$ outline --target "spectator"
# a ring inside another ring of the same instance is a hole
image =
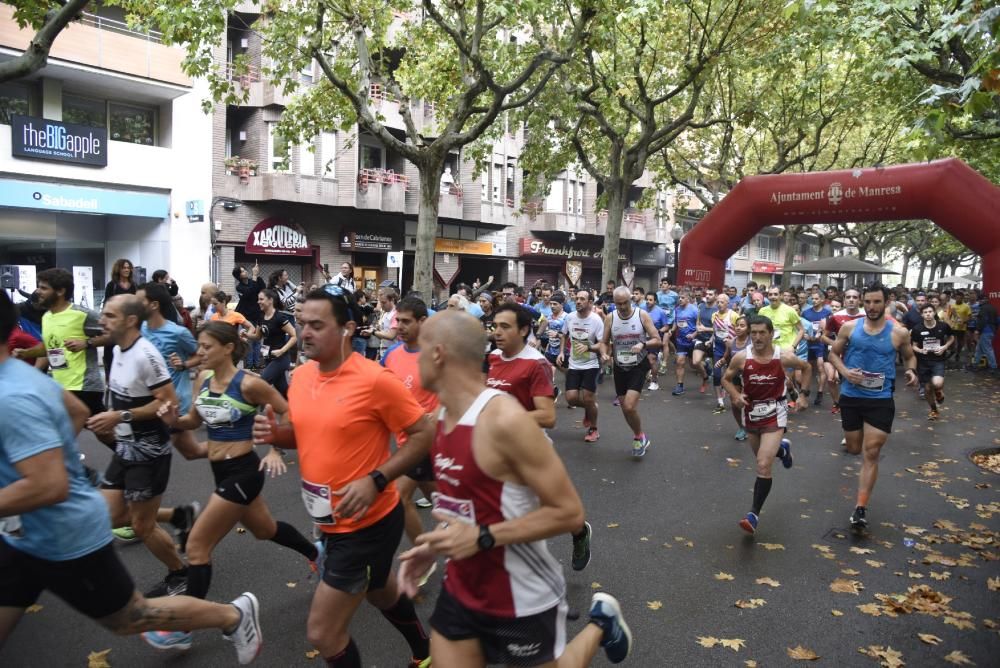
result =
[[[351,293],[355,292],[356,288],[354,276],[354,268],[351,262],[346,261],[341,264],[340,272],[334,276],[327,275],[328,284],[336,285]]]
[[[111,279],[105,287],[103,305],[107,303],[112,297],[122,294],[135,294],[137,288],[134,276],[134,266],[130,260],[120,257],[112,266]],[[114,345],[110,344],[104,347],[103,358],[103,363],[105,370],[105,379],[109,376],[112,362]],[[67,297],[72,301],[72,294]]]
[[[270,274],[267,287],[275,292],[278,298],[274,306],[278,309],[290,313],[294,306],[296,295],[296,290],[289,280],[289,275],[287,270],[276,270]]]
[[[235,311],[241,314],[251,323],[258,322],[261,316],[258,301],[259,292],[266,287],[264,281],[260,276],[260,267],[257,261],[249,271],[243,266],[235,266],[232,272],[235,281],[235,287],[238,299]],[[251,339],[248,346],[248,352],[243,365],[249,369],[258,369],[262,367],[260,352],[261,344],[259,340]]]

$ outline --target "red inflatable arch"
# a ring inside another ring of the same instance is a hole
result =
[[[764,227],[774,225],[850,222],[858,223],[913,219],[930,219],[982,257],[983,286],[991,302],[1000,309],[1000,189],[959,159],[945,159],[927,163],[827,172],[754,176],[745,178],[681,240],[678,284],[693,286],[721,286],[725,281],[725,261]],[[1000,350],[1000,336],[994,346]]]

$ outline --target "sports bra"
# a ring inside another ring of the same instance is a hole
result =
[[[257,407],[246,402],[241,391],[241,383],[245,374],[243,370],[238,370],[224,392],[220,394],[210,391],[210,382],[215,372],[209,372],[194,402],[195,408],[206,427],[209,439],[215,441],[239,441],[251,439],[254,418],[257,413]]]

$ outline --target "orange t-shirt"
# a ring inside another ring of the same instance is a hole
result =
[[[399,377],[424,409],[426,413],[434,413],[440,404],[437,394],[422,387],[420,380],[419,367],[419,351],[410,351],[403,342],[399,342],[388,350],[381,360],[381,364]],[[401,445],[407,441],[407,436],[405,432],[399,432],[396,436],[397,443]]]
[[[228,310],[225,316],[215,313],[212,315],[211,320],[216,321],[220,320],[237,327],[248,323],[248,320],[240,313],[233,310]]]
[[[293,375],[288,394],[289,414],[298,448],[303,500],[310,514],[322,530],[328,533],[350,533],[371,525],[386,516],[400,501],[394,482],[390,483],[374,502],[360,521],[326,516],[327,506],[333,507],[340,499],[331,494],[353,480],[363,478],[390,458],[389,434],[408,428],[424,417],[425,411],[398,377],[373,361],[352,353],[334,372],[321,373],[317,362],[310,361],[298,367]]]

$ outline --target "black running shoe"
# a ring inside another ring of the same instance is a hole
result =
[[[850,519],[851,528],[856,531],[864,531],[868,525],[866,514],[866,508],[863,506],[857,506],[851,516]]]
[[[169,573],[161,582],[156,584],[152,589],[145,593],[145,598],[156,598],[166,596],[173,596],[185,594],[187,590],[187,584],[188,580],[186,572],[182,574]]]
[[[574,535],[572,537],[573,548],[572,555],[572,566],[573,570],[580,571],[584,569],[589,563],[591,559],[591,543],[592,529],[589,522],[585,522],[580,536]]]

